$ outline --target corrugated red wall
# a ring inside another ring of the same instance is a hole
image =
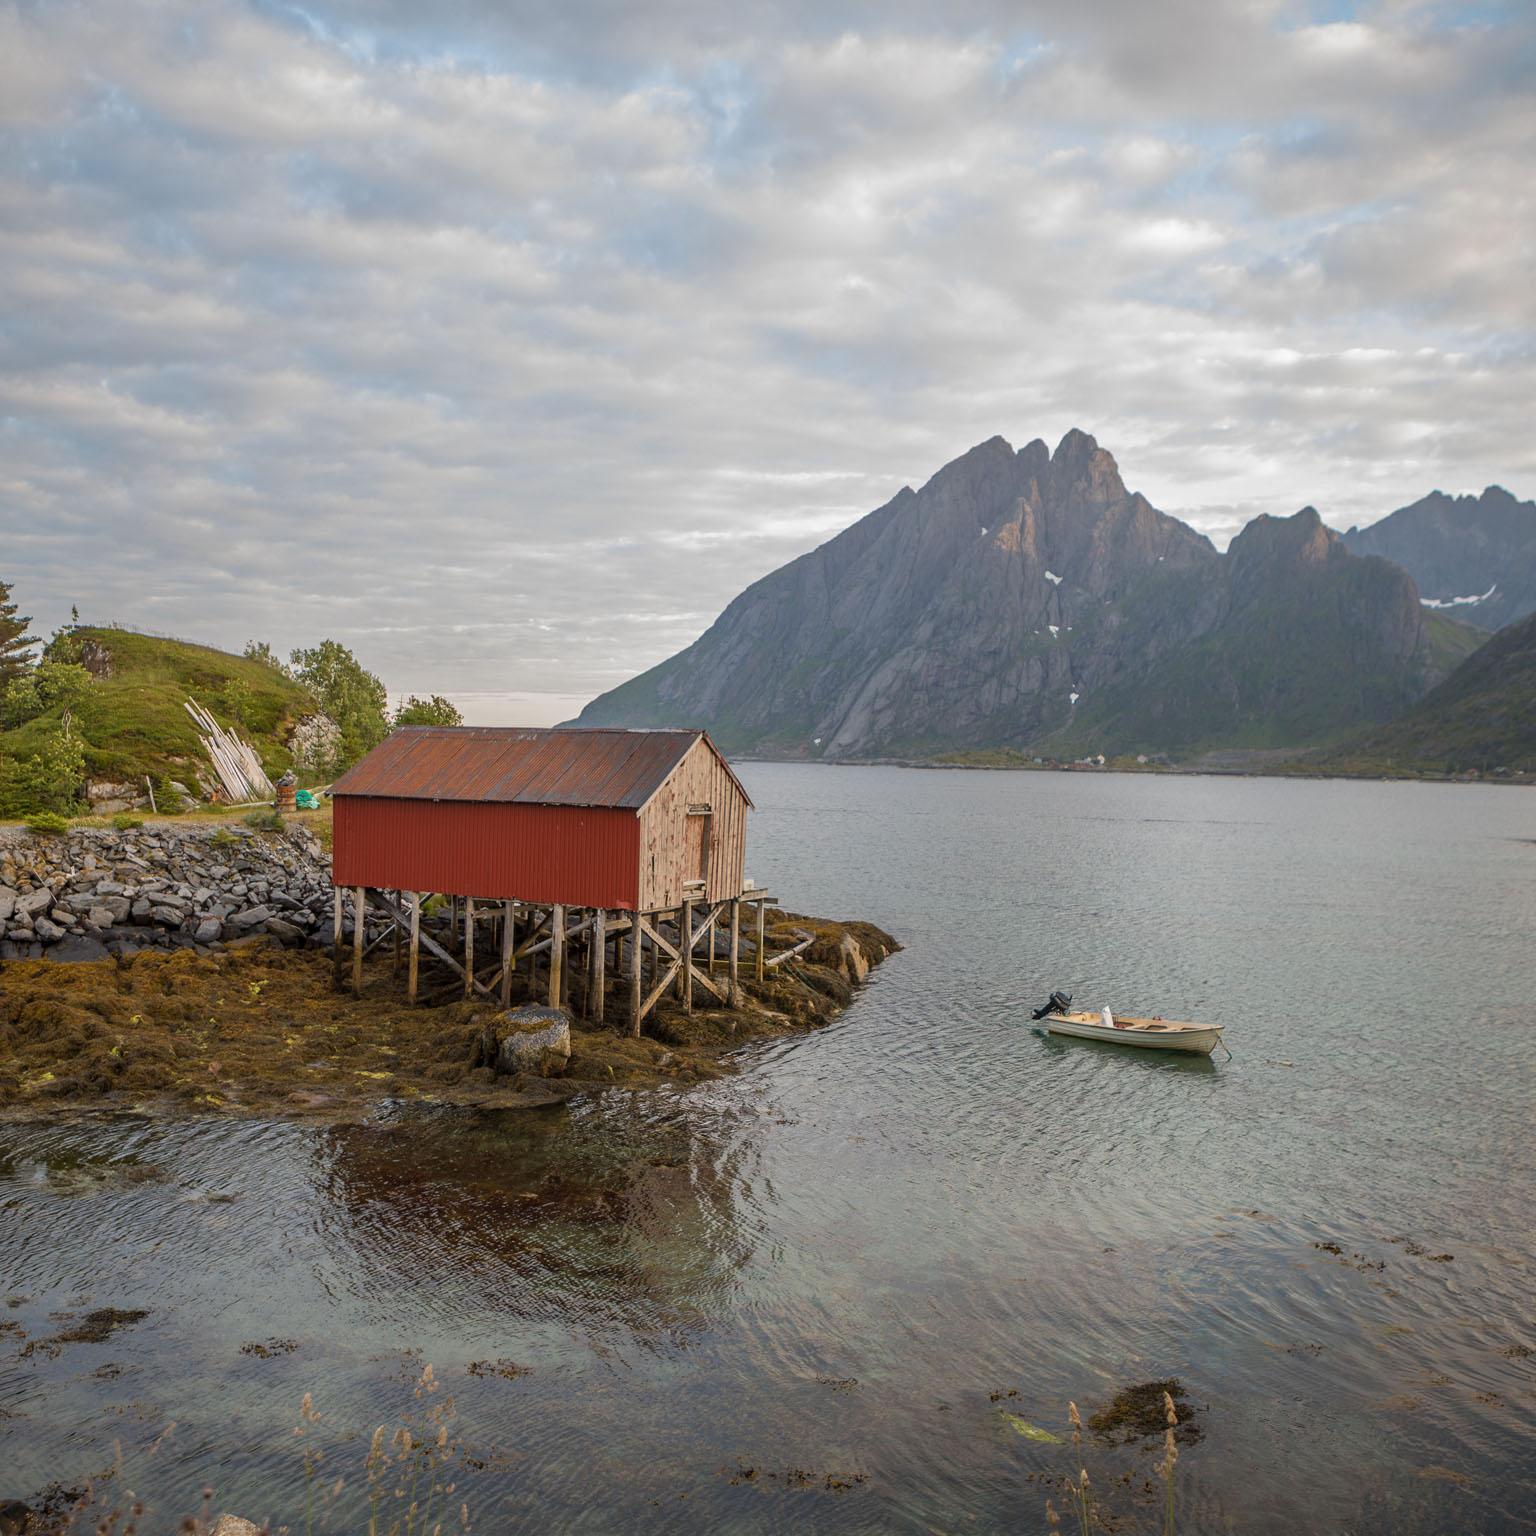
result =
[[[639,824],[635,811],[623,809],[426,800],[339,795],[334,802],[333,880],[339,885],[632,910],[638,898]]]

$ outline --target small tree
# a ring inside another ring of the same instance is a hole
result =
[[[227,682],[221,692],[221,701],[224,711],[239,724],[249,726],[254,697],[252,690],[244,678],[234,677]]]
[[[93,678],[85,668],[77,664],[45,658],[31,670],[5,684],[0,691],[0,729],[11,729],[38,717],[56,706],[71,707],[93,684]]]
[[[460,726],[464,723],[460,711],[442,696],[434,695],[424,700],[414,695],[407,697],[395,712],[392,722],[393,729],[411,725],[434,726]]]
[[[38,637],[26,634],[32,618],[18,615],[16,603],[11,600],[11,585],[0,581],[0,684],[22,675],[30,665],[32,659],[31,648],[38,643]]]
[[[263,641],[249,640],[244,648],[243,655],[246,659],[258,662],[285,676],[290,675],[288,666],[280,659],[267,642]]]
[[[381,680],[361,666],[349,649],[331,639],[311,649],[296,649],[292,654],[292,675],[307,688],[341,731],[341,746],[331,769],[339,771],[362,757],[383,739],[388,732],[387,693]]]
[[[66,714],[65,719],[45,737],[39,751],[16,771],[9,792],[17,811],[23,815],[51,812],[66,815],[74,812],[85,775],[85,757],[81,742]]]

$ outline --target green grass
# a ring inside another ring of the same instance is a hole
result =
[[[109,628],[81,628],[64,637],[65,647],[77,654],[88,642],[110,654],[112,676],[98,677],[72,710],[74,725],[84,744],[89,777],[139,783],[146,775],[191,784],[192,765],[206,763],[197,728],[183,706],[189,696],[207,708],[222,725],[235,730],[255,747],[269,775],[276,777],[293,765],[281,737],[294,720],[316,707],[304,687],[261,663],[200,645]],[[0,755],[24,761],[37,751],[42,740],[59,722],[56,708],[10,731],[0,732]],[[233,717],[225,701],[238,697],[243,719]]]

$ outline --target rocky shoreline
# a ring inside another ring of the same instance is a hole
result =
[[[232,941],[263,934],[289,946],[328,940],[332,909],[329,857],[318,837],[305,826],[292,822],[280,832],[262,832],[240,823],[184,826],[160,822],[129,830],[80,826],[60,835],[38,836],[20,828],[0,829],[0,961],[44,958],[86,960],[120,956],[151,948],[213,952]]]
[[[559,1103],[584,1090],[694,1082],[734,1070],[730,1058],[751,1041],[816,1029],[843,1010],[875,966],[900,947],[877,927],[773,912],[767,942],[775,953],[802,946],[792,961],[744,983],[741,1007],[686,1010],[673,998],[660,1002],[640,1039],[538,1004],[521,977],[510,1013],[463,1000],[459,982],[445,971],[422,989],[429,1006],[408,1005],[387,945],[368,958],[361,996],[336,990],[329,947],[332,906],[328,855],[317,837],[299,824],[269,831],[206,826],[80,829],[59,837],[4,836],[0,844],[0,899],[6,937],[0,950],[0,1113],[23,1116],[85,1109],[154,1114],[360,1117],[384,1103],[525,1109]]]

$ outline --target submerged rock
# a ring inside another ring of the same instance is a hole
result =
[[[565,1010],[529,1005],[501,1014],[491,1025],[497,1044],[495,1063],[497,1072],[508,1074],[527,1073],[542,1077],[557,1076],[564,1072],[571,1055],[571,1036],[570,1017]]]

